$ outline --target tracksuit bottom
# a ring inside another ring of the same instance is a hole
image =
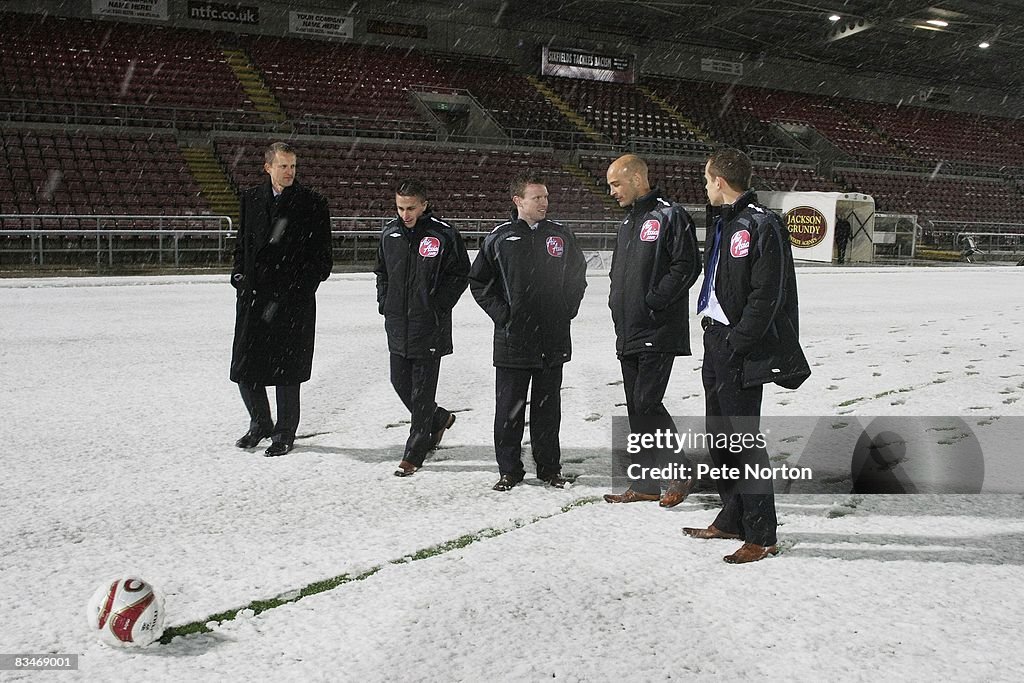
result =
[[[411,417],[409,436],[406,443],[403,459],[411,463],[417,467],[421,467],[427,454],[434,445],[434,434],[448,421],[449,412],[435,404],[436,392],[439,375],[440,357],[411,359],[392,353],[390,357],[390,374],[391,382],[399,398],[410,412]]]
[[[675,355],[671,353],[657,352],[642,352],[619,357],[621,368],[630,428],[633,433],[652,433],[660,428],[676,432],[676,427],[663,401],[674,363]],[[641,468],[642,476],[630,479],[630,488],[639,493],[661,495],[661,480],[646,473],[645,469],[654,467],[663,468],[671,462],[692,471],[692,464],[683,451],[676,454],[670,451],[659,451],[655,449],[644,449],[633,457],[633,463]]]
[[[521,459],[528,390],[530,393],[530,439],[538,477],[542,479],[561,473],[559,436],[561,412],[560,395],[563,365],[538,369],[527,369],[496,367],[494,437],[496,458],[500,474],[520,478],[526,473]]]

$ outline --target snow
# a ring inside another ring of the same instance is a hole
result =
[[[851,494],[849,481],[838,481],[831,493],[778,495],[781,555],[743,567],[721,562],[737,542],[686,539],[680,527],[707,525],[714,518],[717,496],[704,490],[670,511],[652,504],[608,505],[598,500],[610,487],[611,416],[625,414],[603,274],[593,274],[574,329],[574,359],[565,369],[562,434],[564,472],[579,478],[564,492],[528,480],[507,494],[489,490],[497,478],[492,445],[493,393],[489,322],[467,293],[455,310],[455,354],[442,361],[439,402],[460,412],[442,447],[413,478],[392,477],[405,440],[408,418],[388,382],[388,356],[371,275],[338,273],[320,287],[314,377],[303,387],[301,431],[292,455],[271,460],[233,447],[248,423],[237,389],[227,378],[235,301],[225,276],[15,279],[0,281],[0,410],[4,451],[0,495],[0,653],[80,653],[78,680],[552,680],[780,678],[822,680],[872,678],[1022,680],[1024,669],[1017,628],[1023,617],[1024,500],[1017,460],[1024,404],[1024,269],[979,266],[942,268],[800,267],[801,335],[815,374],[797,391],[767,388],[763,412],[769,416],[958,416],[974,427],[996,415],[1005,425],[998,452],[985,448],[985,490],[1010,494],[881,496]],[[168,627],[209,622],[214,630],[127,652],[101,646],[85,627],[84,606],[101,580],[116,575],[141,575],[165,593]],[[702,416],[699,325],[690,329],[696,356],[678,359],[665,403],[675,415]],[[277,607],[218,622],[210,617],[341,576],[338,586]],[[0,678],[27,681],[34,674],[4,672]]]

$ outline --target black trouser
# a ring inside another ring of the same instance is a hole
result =
[[[676,426],[663,402],[675,358],[675,354],[658,352],[642,352],[637,354],[619,357],[630,425],[630,430],[635,433],[651,433],[655,430],[667,430],[676,431]],[[692,465],[683,451],[678,454],[654,449],[643,449],[633,457],[633,463],[641,468],[641,472],[650,467],[663,467],[671,461],[689,469]],[[661,494],[661,481],[645,473],[641,478],[631,480],[630,488],[640,493]]]
[[[847,246],[848,240],[844,238],[842,239],[838,238],[836,239],[837,255],[837,261],[841,264],[845,262],[845,257]]]
[[[496,458],[500,474],[519,477],[526,473],[521,459],[528,389],[530,392],[530,432],[532,451],[536,465],[538,478],[546,478],[561,472],[559,435],[561,414],[560,395],[562,376],[562,365],[540,369],[496,368],[496,404],[494,426],[494,435]]]
[[[293,444],[300,418],[300,385],[276,385],[277,417],[276,425],[272,418],[265,385],[253,385],[238,383],[239,388],[243,401],[250,416],[250,432],[269,434],[274,442]]]
[[[391,382],[399,397],[411,414],[410,428],[403,459],[418,467],[422,466],[424,460],[434,443],[434,435],[448,417],[448,411],[438,407],[435,401],[439,374],[440,358],[421,358],[411,359],[392,353],[390,365]]]
[[[723,439],[731,444],[743,434],[758,435],[763,389],[760,385],[746,389],[742,388],[742,358],[731,351],[726,342],[729,327],[722,325],[711,325],[705,329],[702,375],[706,401],[706,429],[716,443]],[[716,467],[732,467],[740,469],[739,479],[718,478],[716,485],[724,506],[713,524],[721,531],[739,534],[746,542],[767,546],[776,544],[777,523],[772,480],[746,477],[745,466],[770,467],[767,450],[757,447],[733,452],[728,448],[711,447],[709,452]]]

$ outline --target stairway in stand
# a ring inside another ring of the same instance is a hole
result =
[[[220,164],[216,158],[212,147],[193,142],[189,143],[179,142],[179,146],[192,174],[196,178],[201,190],[201,196],[207,200],[215,214],[230,216],[234,224],[234,229],[238,229],[239,213],[239,198]]]
[[[229,66],[242,85],[246,95],[253,104],[256,109],[268,123],[282,123],[287,119],[277,99],[267,86],[244,50],[236,48],[223,48],[223,52]]]
[[[542,83],[535,76],[527,76],[526,80],[571,122],[594,142],[607,143],[608,139],[596,130],[553,90]]]

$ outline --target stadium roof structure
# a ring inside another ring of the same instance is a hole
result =
[[[616,0],[464,0],[458,4],[484,13],[492,11],[497,25],[510,26],[532,21],[564,21],[594,31],[619,35],[633,44],[642,45],[653,38],[742,51],[749,54],[789,58],[927,79],[935,85],[959,84],[991,88],[1019,95],[1024,86],[1024,18],[1024,0],[891,0],[883,3],[860,0],[739,0],[730,2],[679,0],[650,0],[635,2]]]

